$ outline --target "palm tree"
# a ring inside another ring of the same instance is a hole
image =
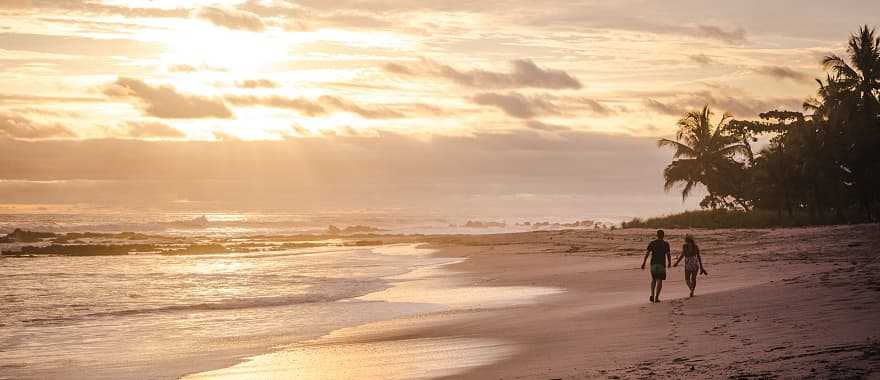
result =
[[[665,139],[658,140],[658,147],[670,147],[674,149],[673,160],[664,170],[665,190],[669,192],[676,184],[683,183],[682,200],[686,199],[697,184],[704,184],[709,194],[702,204],[716,207],[720,203],[725,206],[724,199],[730,196],[743,208],[748,209],[749,205],[737,189],[737,181],[735,177],[742,168],[742,164],[733,159],[739,154],[751,157],[751,148],[744,140],[733,135],[727,127],[729,121],[733,116],[729,113],[723,114],[720,121],[713,126],[711,122],[712,112],[708,104],[702,110],[689,112],[677,123],[678,129],[675,140]]]
[[[851,174],[851,180],[858,192],[861,204],[867,220],[874,218],[871,205],[880,199],[880,180],[880,154],[876,148],[880,143],[880,83],[880,37],[876,36],[875,30],[863,25],[858,33],[851,36],[847,50],[848,60],[836,55],[830,55],[823,60],[823,64],[830,73],[828,85],[820,87],[820,95],[826,103],[830,119],[840,124],[843,143],[839,153],[840,160],[844,163]]]
[[[853,105],[847,103],[850,99],[844,94],[845,90],[838,79],[829,74],[824,81],[816,78],[819,88],[815,97],[808,98],[803,105],[804,110],[811,113],[807,121],[813,128],[812,135],[807,138],[810,154],[807,159],[812,165],[808,164],[811,175],[810,181],[813,186],[814,202],[820,216],[820,220],[824,220],[823,205],[832,206],[836,215],[836,221],[840,222],[844,220],[843,212],[849,205],[851,198],[844,195],[849,193],[851,181],[846,181],[847,174],[845,159],[848,148],[844,127],[845,122],[849,117],[846,110],[856,109]]]
[[[880,37],[875,35],[875,29],[870,29],[867,25],[860,27],[858,34],[851,35],[847,51],[851,64],[841,57],[833,54],[824,58],[823,66],[834,74],[833,80],[846,90],[847,95],[855,97],[858,103],[866,112],[866,116],[876,117],[878,102],[877,93],[880,89]]]

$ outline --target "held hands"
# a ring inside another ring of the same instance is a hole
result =
[[[700,268],[700,274],[704,275],[708,275],[708,273],[702,268]]]
[[[641,266],[641,269],[644,270],[645,269],[645,265],[644,262]]]

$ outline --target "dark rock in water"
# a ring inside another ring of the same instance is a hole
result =
[[[369,233],[385,231],[382,229],[370,226],[358,225],[354,226],[349,226],[342,230],[342,233],[346,234],[365,233]]]
[[[101,256],[124,255],[136,252],[146,252],[155,251],[156,247],[151,244],[102,245],[85,244],[83,245],[65,245],[54,244],[47,246],[23,246],[20,251],[2,251],[3,255],[52,255],[75,256]]]
[[[26,243],[37,242],[43,239],[50,238],[57,236],[57,234],[49,232],[39,232],[27,231],[16,228],[13,232],[8,234],[4,237],[0,239],[0,243],[9,243],[22,242]]]
[[[189,220],[166,222],[166,225],[173,227],[186,228],[204,228],[210,226],[210,221],[203,215]]]
[[[506,227],[506,223],[502,222],[490,222],[474,221],[468,220],[464,225],[464,227],[469,228],[502,228]]]
[[[328,246],[326,243],[306,242],[287,242],[282,244],[277,247],[278,250],[289,249],[311,248]]]
[[[199,226],[206,226],[209,224],[209,220],[206,218],[207,217],[203,215],[198,217],[194,218],[190,221],[191,224]]]
[[[348,242],[343,245],[347,246],[374,246],[383,245],[383,242],[378,240],[357,240],[359,241]]]
[[[192,244],[170,250],[159,245],[153,244],[83,244],[69,245],[54,244],[47,246],[23,246],[20,251],[7,250],[1,253],[6,256],[24,256],[47,255],[72,256],[104,256],[125,255],[137,253],[157,253],[165,255],[190,255],[227,253],[228,249],[220,244]]]
[[[350,234],[358,234],[380,232],[385,230],[376,227],[360,225],[350,226],[343,229],[338,228],[334,225],[330,225],[328,228],[326,233],[329,235]]]
[[[221,244],[211,243],[213,244],[192,244],[184,248],[160,252],[164,255],[189,255],[210,254],[214,254],[225,253],[229,251]]]
[[[146,240],[152,238],[152,236],[131,232],[109,233],[81,232],[72,232],[62,235],[57,235],[52,241],[52,243],[63,244],[71,244],[82,243],[79,239],[108,239],[131,240]]]

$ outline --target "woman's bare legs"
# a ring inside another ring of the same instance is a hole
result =
[[[686,271],[685,276],[686,283],[690,290],[690,294],[691,298],[694,294],[694,293],[696,286],[697,277],[698,273],[696,272],[697,271],[693,272]]]

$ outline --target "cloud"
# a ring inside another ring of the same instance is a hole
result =
[[[23,139],[40,139],[64,137],[76,137],[75,133],[68,128],[58,125],[42,125],[20,115],[7,112],[0,111],[0,136]]]
[[[195,66],[184,64],[180,64],[178,65],[173,65],[168,68],[169,73],[170,72],[174,72],[189,73],[198,71],[198,70]]]
[[[112,15],[120,15],[125,17],[148,18],[183,18],[189,16],[190,9],[180,8],[142,7],[131,7],[103,4],[93,1],[71,0],[57,1],[59,0],[5,0],[0,3],[0,9],[47,11],[61,11],[85,14]]]
[[[82,113],[75,111],[54,109],[45,107],[18,107],[16,108],[7,108],[8,111],[21,115],[32,115],[56,117],[60,117],[75,118],[82,117]]]
[[[694,55],[690,55],[689,54],[688,59],[696,63],[703,65],[707,65],[711,64],[715,62],[715,60],[707,55],[703,54],[696,54]]]
[[[137,122],[128,122],[125,126],[125,131],[128,137],[143,138],[182,138],[186,137],[186,134],[179,130],[161,122],[139,121]]]
[[[357,114],[367,119],[381,119],[400,118],[405,116],[399,112],[395,111],[383,106],[377,106],[366,108],[358,105],[350,101],[333,96],[325,96],[318,97],[318,100],[322,105],[344,111]]]
[[[423,116],[446,116],[452,114],[449,110],[445,110],[439,107],[432,105],[420,103],[414,103],[409,105],[408,106],[409,110],[408,112],[416,115]]]
[[[171,65],[166,69],[170,72],[175,73],[189,73],[201,71],[215,71],[222,72],[227,70],[220,67],[214,67],[203,64],[198,66],[187,64],[174,64],[176,65]]]
[[[612,115],[616,113],[613,109],[595,100],[583,97],[567,97],[548,94],[524,95],[514,92],[504,94],[487,92],[480,93],[473,97],[473,102],[480,105],[497,107],[510,116],[525,119],[543,115],[560,115],[569,116],[582,113],[586,110],[590,115],[603,117]]]
[[[748,42],[745,29],[739,28],[732,30],[725,30],[719,27],[711,25],[698,25],[696,29],[697,36],[717,40],[731,44],[744,44]]]
[[[570,131],[571,129],[570,127],[559,125],[546,123],[536,120],[529,120],[524,123],[528,128],[542,131],[553,132],[557,132]]]
[[[242,30],[254,32],[260,32],[265,30],[265,26],[261,18],[257,15],[250,12],[227,7],[220,7],[206,6],[201,8],[196,12],[196,16],[202,19],[210,22],[216,25],[236,30]]]
[[[577,98],[574,98],[573,101],[576,105],[580,105],[584,106],[591,111],[594,115],[603,116],[607,116],[615,114],[615,111],[603,104],[595,100],[581,97]]]
[[[248,96],[232,95],[228,95],[223,98],[230,103],[237,106],[259,106],[288,109],[294,110],[304,115],[311,117],[324,115],[329,112],[322,106],[311,100],[304,98],[292,98],[275,95],[262,97],[249,95]]]
[[[560,110],[553,104],[548,101],[536,96],[529,97],[518,93],[498,94],[500,93],[478,93],[472,100],[477,104],[497,107],[510,116],[518,118],[528,119],[540,115],[548,115],[559,114]]]
[[[132,78],[120,77],[113,83],[105,87],[104,93],[113,98],[127,99],[136,101],[144,113],[151,116],[162,118],[177,118],[181,119],[194,118],[223,118],[227,119],[235,117],[231,111],[221,99],[178,93],[175,88],[169,85],[151,86],[140,80]]]
[[[101,39],[86,37],[66,35],[62,36],[58,35],[15,33],[0,33],[0,49],[7,50],[60,54],[102,57],[117,56],[140,57],[152,57],[162,54],[166,49],[164,45],[156,43],[139,41],[130,39]]]
[[[102,97],[75,97],[53,96],[46,96],[23,94],[16,94],[0,93],[0,101],[7,103],[22,103],[30,105],[36,103],[42,104],[57,103],[93,103],[107,101]]]
[[[376,13],[365,10],[366,3],[350,4],[335,4],[328,7],[324,4],[317,4],[321,9],[300,3],[264,2],[253,0],[247,0],[239,8],[251,12],[263,17],[283,17],[283,28],[288,31],[308,31],[323,28],[350,29],[368,29],[388,31],[394,29],[412,29],[408,27],[401,28],[401,23],[396,19],[402,15],[389,12]]]
[[[271,96],[233,95],[228,95],[224,98],[231,104],[238,106],[260,106],[295,110],[299,113],[311,117],[321,116],[335,112],[346,112],[356,114],[366,119],[393,119],[406,117],[407,113],[401,111],[385,105],[362,106],[352,101],[335,96],[324,95],[316,99],[298,98],[293,98],[275,95]],[[444,111],[436,107],[418,103],[410,104],[394,105],[407,110],[414,115],[437,115]]]
[[[502,88],[535,88],[558,89],[579,89],[583,86],[578,80],[565,71],[552,69],[545,69],[538,66],[532,61],[527,59],[520,59],[511,61],[513,70],[508,73],[501,73],[478,69],[467,71],[462,71],[429,59],[422,58],[419,62],[405,64],[397,63],[387,63],[382,67],[387,72],[403,76],[421,76],[440,77],[468,87],[501,89]]]
[[[808,74],[785,67],[781,66],[762,66],[755,69],[756,73],[767,76],[782,80],[803,81],[812,79]]]
[[[313,21],[320,26],[333,27],[341,27],[359,29],[387,29],[398,25],[388,19],[375,16],[369,14],[346,11],[315,18]]]
[[[731,112],[736,118],[755,118],[760,113],[775,109],[786,109],[793,110],[800,109],[803,101],[799,98],[756,98],[732,89],[726,89],[727,93],[715,93],[708,91],[699,91],[680,94],[661,101],[650,98],[643,101],[645,108],[656,113],[680,117],[690,111],[697,111],[707,103],[718,113]]]
[[[643,101],[644,104],[647,109],[656,113],[668,115],[683,116],[686,111],[682,108],[661,102],[657,100],[648,98]]]
[[[268,79],[249,79],[245,80],[236,82],[236,86],[243,88],[251,89],[260,88],[277,88],[279,85],[275,82]]]
[[[311,135],[311,131],[306,128],[302,126],[297,124],[291,125],[289,130],[284,130],[278,131],[279,136],[283,139],[293,139],[306,137]]]
[[[213,131],[213,136],[216,141],[241,141],[241,139],[231,134],[226,133],[221,131]]]
[[[292,125],[291,128],[293,130],[297,133],[301,135],[308,135],[312,133],[306,128],[300,125]]]
[[[693,36],[695,28],[681,26],[696,22],[708,25],[740,26],[757,36],[779,36],[828,41],[837,41],[851,32],[856,24],[853,20],[863,19],[867,15],[880,14],[880,3],[873,1],[847,1],[846,6],[828,7],[828,0],[800,0],[796,2],[749,0],[708,3],[694,0],[682,1],[657,1],[620,0],[612,2],[592,1],[557,1],[551,6],[544,3],[540,13],[530,9],[521,13],[512,6],[504,6],[505,14],[518,14],[531,25],[548,28],[559,28],[561,24],[571,30],[581,30],[595,28],[611,31],[632,31],[662,34],[685,34]],[[810,20],[805,22],[783,22],[781,16],[788,20]],[[816,27],[818,21],[823,27]]]
[[[107,33],[112,34],[118,33],[121,30],[134,31],[150,29],[148,26],[132,22],[128,22],[116,21],[112,22],[85,20],[81,18],[77,19],[72,19],[61,17],[39,17],[38,21],[75,27],[81,32]]]

